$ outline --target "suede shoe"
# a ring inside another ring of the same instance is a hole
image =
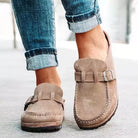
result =
[[[117,106],[118,100],[117,95],[116,76],[115,73],[113,61],[111,52],[111,48],[109,40],[106,34],[105,35],[109,45],[107,56],[105,61],[104,61],[97,59],[88,58],[84,58],[77,60],[74,64],[76,85],[75,90],[74,111],[74,115],[76,122],[81,129],[91,129],[96,128],[103,125],[108,121],[109,121],[114,114],[117,108]]]
[[[34,95],[32,96],[26,101],[24,109],[24,112],[21,118],[21,126],[22,130],[34,132],[40,132],[55,131],[60,129],[62,125],[64,113],[64,100],[62,99],[63,93],[62,89],[59,87],[53,84],[47,83],[41,83],[35,88]]]

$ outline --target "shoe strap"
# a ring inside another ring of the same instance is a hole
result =
[[[33,104],[41,100],[52,100],[56,102],[61,104],[64,110],[64,104],[65,100],[63,99],[62,98],[62,97],[54,92],[52,92],[47,95],[41,95],[41,93],[37,94],[39,95],[30,96],[27,100],[25,104],[24,110],[26,110],[29,105],[32,104]]]
[[[76,82],[106,82],[115,80],[116,78],[115,72],[112,70],[107,70],[103,72],[82,72],[84,71],[79,72],[75,72],[75,78]]]

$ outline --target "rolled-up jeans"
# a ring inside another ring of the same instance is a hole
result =
[[[12,0],[12,5],[16,20],[17,25],[20,33],[25,50],[26,65],[26,69],[29,70],[36,70],[40,69],[54,66],[58,66],[57,51],[55,41],[55,21],[54,4],[53,0]],[[86,32],[94,28],[99,24],[101,24],[101,18],[99,12],[99,8],[98,1],[96,0],[62,0],[62,3],[66,12],[66,17],[69,29],[75,33],[81,33]]]

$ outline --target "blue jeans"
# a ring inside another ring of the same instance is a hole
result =
[[[16,20],[17,24],[22,40],[25,49],[26,65],[27,70],[36,70],[48,67],[57,66],[58,66],[57,53],[57,51],[55,43],[55,24],[54,5],[53,0],[12,0],[12,5]],[[80,33],[89,31],[95,27],[99,24],[101,24],[101,18],[99,12],[99,6],[97,0],[62,0],[63,5],[66,11],[66,17],[68,25],[70,30],[76,33]]]

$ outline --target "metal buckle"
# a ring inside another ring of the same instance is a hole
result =
[[[105,82],[109,81],[111,80],[108,80],[107,76],[107,72],[110,72],[111,73],[112,81],[113,79],[113,71],[112,70],[108,70],[103,72],[104,81],[107,81]]]

